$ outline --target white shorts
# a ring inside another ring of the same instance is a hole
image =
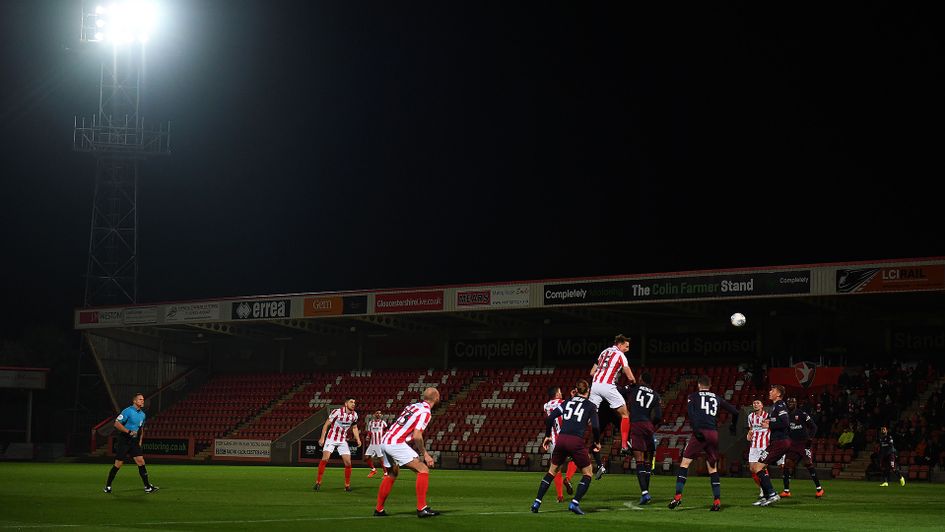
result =
[[[762,454],[765,450],[764,448],[757,448],[751,447],[749,451],[749,457],[748,459],[749,463],[760,462]],[[784,457],[783,455],[776,465],[784,465]]]
[[[383,452],[383,463],[385,467],[392,467],[391,460],[393,460],[398,466],[402,466],[419,457],[416,451],[408,443],[398,443],[394,444],[382,444],[381,448]]]
[[[760,462],[762,454],[765,449],[761,448],[750,447],[749,452],[748,459],[749,463],[753,463]]]
[[[347,441],[339,442],[330,441],[326,441],[326,442],[323,448],[323,452],[333,453],[336,449],[339,455],[349,455],[350,457],[351,452]]]
[[[364,454],[365,457],[370,456],[379,458],[383,457],[382,449],[380,444],[370,444]]]
[[[615,385],[594,382],[590,390],[589,401],[599,408],[601,404],[602,400],[606,400],[613,410],[625,405],[625,401]]]

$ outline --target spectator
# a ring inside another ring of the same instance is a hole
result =
[[[853,429],[851,425],[847,425],[847,426],[844,430],[840,435],[838,439],[838,444],[839,448],[844,449],[851,448],[853,447],[854,433]]]

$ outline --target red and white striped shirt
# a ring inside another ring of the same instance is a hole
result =
[[[393,444],[406,443],[412,440],[414,430],[424,430],[427,426],[431,418],[431,408],[429,404],[423,401],[406,406],[396,420],[391,425],[381,440],[383,444],[388,445]]]
[[[373,445],[379,445],[386,429],[388,425],[386,421],[382,419],[372,419],[368,424],[367,428],[370,435],[370,443]]]
[[[552,399],[543,405],[543,409],[545,413],[546,417],[551,415],[552,411],[564,402],[563,399]],[[551,436],[552,440],[552,445],[556,443],[558,433],[560,432],[561,421],[561,417],[558,417],[552,426]]]
[[[762,409],[760,415],[752,411],[748,416],[748,424],[752,434],[750,445],[752,449],[765,449],[768,445],[770,437],[770,430],[762,426],[762,421],[769,418],[768,412]]]
[[[615,345],[602,351],[598,358],[596,371],[593,380],[594,383],[600,383],[613,385],[620,374],[623,367],[628,366],[627,360],[624,354]]]
[[[347,441],[348,432],[351,427],[357,423],[358,415],[356,411],[347,412],[345,408],[341,407],[333,411],[330,415],[328,421],[334,422],[330,427],[326,435],[326,441],[330,442],[339,443]]]

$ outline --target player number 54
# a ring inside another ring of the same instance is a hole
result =
[[[582,404],[573,405],[569,402],[565,407],[566,411],[563,417],[567,420],[571,419],[572,415],[576,415],[579,423],[582,419],[582,417],[584,412]]]

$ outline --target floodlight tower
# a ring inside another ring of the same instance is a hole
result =
[[[98,5],[83,0],[80,40],[96,48],[101,57],[99,107],[97,114],[89,118],[75,119],[73,150],[90,153],[97,159],[84,299],[85,306],[129,303],[137,302],[137,187],[139,163],[152,156],[169,154],[170,150],[170,122],[146,126],[140,111],[141,81],[144,64],[144,49],[157,20],[157,5],[151,0],[124,0]]]

